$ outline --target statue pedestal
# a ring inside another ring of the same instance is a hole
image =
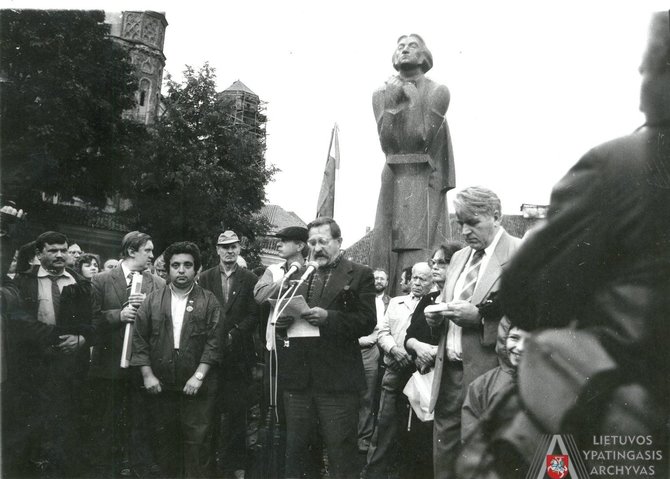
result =
[[[431,247],[430,229],[428,223],[428,218],[430,210],[430,200],[428,180],[432,170],[431,166],[432,160],[428,154],[395,154],[387,156],[387,163],[394,174],[393,197],[393,204],[391,210],[391,251],[398,252],[416,250],[424,250]]]

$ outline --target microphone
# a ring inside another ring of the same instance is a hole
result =
[[[300,269],[301,267],[300,263],[296,262],[293,262],[290,266],[286,273],[285,277],[287,278],[289,277]]]
[[[307,264],[307,267],[303,275],[301,276],[300,281],[301,283],[305,281],[318,267],[319,266],[317,262],[313,261],[309,261]]]

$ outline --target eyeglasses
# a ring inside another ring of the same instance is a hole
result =
[[[429,259],[428,264],[431,268],[434,266],[442,267],[447,265],[450,263],[449,262],[443,259],[439,259],[437,260],[430,260]]]

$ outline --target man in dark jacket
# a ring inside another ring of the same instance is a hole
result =
[[[155,399],[150,402],[157,442],[156,458],[163,474],[170,477],[211,477],[211,461],[209,432],[214,419],[215,402],[218,380],[215,369],[220,361],[220,305],[212,293],[195,284],[195,275],[200,266],[200,251],[195,244],[188,242],[171,244],[163,253],[171,281],[168,287],[152,292],[138,310],[133,341],[134,348],[131,365],[140,367],[145,389]]]
[[[12,349],[11,355],[19,368],[12,368],[15,372],[22,371],[23,383],[32,387],[24,398],[29,402],[21,408],[32,418],[26,430],[34,432],[34,441],[40,449],[34,459],[48,461],[44,464],[53,473],[65,475],[77,474],[79,464],[79,420],[82,410],[83,366],[88,360],[88,347],[94,337],[89,317],[78,315],[72,306],[82,301],[87,301],[78,285],[78,277],[74,271],[65,268],[68,255],[68,238],[61,233],[50,231],[40,235],[35,242],[37,256],[40,262],[40,268],[16,276],[16,285],[19,289],[23,309],[30,318],[69,333],[58,336],[52,344],[44,349],[31,347],[23,351]]]
[[[282,338],[277,340],[279,379],[284,394],[287,428],[286,477],[301,477],[307,466],[308,456],[307,452],[312,430],[317,420],[328,454],[331,477],[352,477],[356,476],[357,435],[359,392],[366,386],[358,338],[370,334],[376,323],[374,277],[371,269],[345,259],[340,249],[342,240],[339,226],[332,218],[322,217],[308,224],[312,276],[298,288],[297,294],[303,296],[310,308],[299,318],[281,317],[275,326]],[[293,335],[299,325],[312,330],[307,336],[299,337]]]
[[[252,272],[238,266],[237,260],[240,253],[240,240],[234,231],[226,231],[219,235],[217,243],[217,252],[220,258],[220,264],[200,274],[199,285],[215,294],[221,305],[223,322],[223,336],[228,346],[224,351],[221,370],[221,386],[218,403],[222,405],[228,419],[228,448],[223,453],[223,459],[226,469],[231,469],[237,477],[242,477],[247,466],[246,447],[246,421],[247,411],[250,406],[247,392],[252,380],[252,369],[256,361],[253,336],[257,331],[259,320],[259,311],[253,293],[257,278]],[[221,445],[224,441],[220,437],[217,420],[214,431],[214,439]]]

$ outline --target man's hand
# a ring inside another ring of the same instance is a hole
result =
[[[294,320],[294,318],[290,316],[280,316],[277,320],[275,324],[275,327],[280,329],[284,329],[288,327]]]
[[[424,312],[427,324],[431,327],[439,327],[443,325],[445,319],[444,312]]]
[[[137,308],[140,306],[146,297],[146,293],[134,293],[129,296],[128,300],[128,304]]]
[[[478,308],[470,302],[462,300],[456,300],[449,303],[449,309],[444,313],[445,317],[449,319],[459,326],[466,328],[469,327],[479,327],[481,324],[481,317]]]
[[[162,390],[160,382],[157,377],[153,374],[149,374],[143,376],[144,387],[149,394],[159,394]]]
[[[183,390],[184,394],[192,396],[197,394],[203,382],[199,380],[193,375],[187,382]]]
[[[429,367],[433,365],[436,356],[437,348],[438,347],[422,342],[417,341],[412,344],[417,356],[415,361],[418,366],[422,369],[424,367]]]
[[[410,365],[412,360],[409,354],[403,349],[397,346],[393,346],[389,353],[396,362],[402,367],[406,367]]]
[[[121,310],[120,315],[120,321],[123,323],[134,323],[137,313],[136,308],[129,304]]]
[[[314,307],[300,316],[305,319],[314,326],[325,326],[328,322],[327,318],[328,314],[326,310],[322,308],[318,307]]]
[[[85,340],[83,336],[73,335],[62,335],[58,337],[63,341],[54,347],[65,354],[71,354],[77,351],[81,347],[85,344]]]

